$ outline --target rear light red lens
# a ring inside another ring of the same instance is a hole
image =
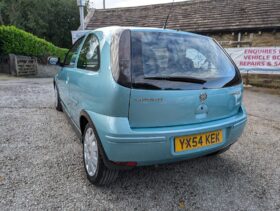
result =
[[[121,166],[127,166],[132,167],[137,166],[137,162],[112,162],[115,164]]]

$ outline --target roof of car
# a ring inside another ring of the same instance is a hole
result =
[[[104,27],[98,28],[92,31],[101,31],[105,33],[112,34],[113,34],[122,29],[124,30],[126,29],[134,31],[141,31],[154,32],[171,33],[186,34],[195,36],[206,37],[206,36],[201,35],[189,32],[179,31],[180,30],[167,29],[151,27],[138,27],[126,26],[128,27],[122,26],[107,26],[109,27]]]

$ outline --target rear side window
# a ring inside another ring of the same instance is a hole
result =
[[[111,69],[114,80],[119,84],[130,88],[131,86],[131,47],[130,30],[126,29],[120,29],[122,30],[118,30],[112,35],[111,42]]]
[[[77,66],[78,68],[93,71],[98,71],[100,67],[100,50],[98,38],[93,34],[90,34],[86,39],[80,53]]]

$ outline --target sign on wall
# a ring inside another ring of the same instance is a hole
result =
[[[241,71],[279,71],[280,73],[280,47],[249,47],[245,48],[227,48],[226,50],[232,58]]]

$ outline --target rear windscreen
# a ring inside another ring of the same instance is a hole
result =
[[[218,88],[235,85],[241,83],[240,75],[236,67],[216,42],[209,38],[201,36],[180,33],[154,32],[149,32],[131,31],[131,63],[132,87],[136,88],[157,89],[193,89]]]

